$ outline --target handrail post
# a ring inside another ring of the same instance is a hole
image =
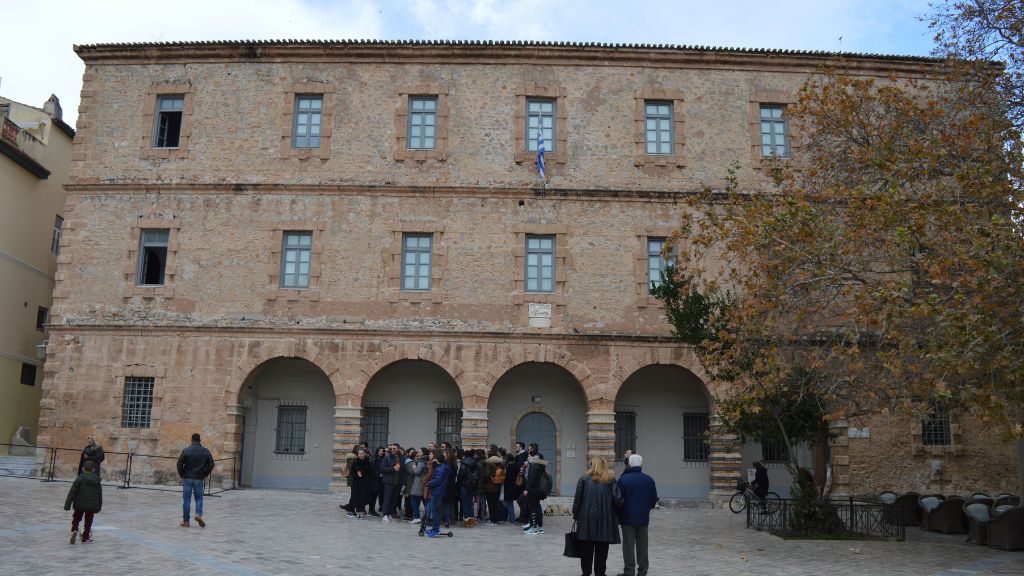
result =
[[[131,466],[132,458],[132,454],[130,451],[127,455],[126,464],[123,475],[122,482],[122,488],[124,489],[129,487],[129,471]]]
[[[56,455],[57,447],[50,447],[51,455],[50,464],[49,468],[47,481],[52,482],[54,477],[54,471],[56,464]]]
[[[232,489],[236,489],[237,469],[237,457],[232,456]]]

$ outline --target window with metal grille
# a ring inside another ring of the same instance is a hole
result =
[[[155,148],[179,148],[184,106],[184,95],[158,96],[152,145]]]
[[[432,234],[403,234],[403,241],[402,290],[429,291],[431,287]]]
[[[666,101],[645,101],[645,139],[646,145],[645,150],[647,154],[658,154],[665,155],[673,153],[673,119],[672,102]]]
[[[439,446],[442,442],[447,442],[453,446],[461,446],[462,410],[461,406],[452,404],[438,407],[436,413],[437,422],[436,435],[436,442]]]
[[[761,461],[764,463],[784,463],[789,461],[789,452],[786,443],[781,440],[766,441],[761,443]]]
[[[526,235],[526,257],[525,292],[554,292],[555,261],[555,237],[551,235]]]
[[[763,104],[760,107],[760,115],[762,155],[766,157],[773,156],[789,158],[788,126],[787,122],[783,117],[784,106]]]
[[[137,286],[163,286],[166,269],[169,240],[169,229],[143,229],[140,236],[139,259],[137,273]]]
[[[59,255],[60,251],[60,244],[62,233],[62,228],[64,219],[58,215],[55,218],[53,234],[51,242],[51,252],[55,255]]]
[[[708,442],[709,420],[709,412],[683,412],[683,460],[689,462],[704,462],[708,461],[710,450]]]
[[[409,104],[407,144],[408,149],[434,149],[436,145],[437,110],[438,102],[437,97],[409,97]]]
[[[390,410],[388,406],[384,405],[371,405],[363,407],[363,414],[362,436],[370,448],[371,452],[378,447],[386,446],[388,442],[389,414]]]
[[[320,142],[323,96],[319,95],[296,96],[293,132],[293,148],[319,148]]]
[[[538,148],[538,140],[542,130],[545,144],[545,153],[555,152],[556,140],[556,128],[555,119],[556,101],[551,99],[526,99],[526,146],[528,151],[536,152]]]
[[[282,288],[304,289],[309,287],[309,277],[311,262],[312,232],[295,232],[284,232],[283,238],[282,263],[280,282]]]
[[[122,404],[122,418],[121,427],[126,428],[150,428],[153,400],[153,392],[155,379],[151,377],[126,377],[124,383],[124,392]]]
[[[950,426],[950,418],[948,410],[942,402],[931,402],[929,411],[922,422],[922,445],[947,445],[951,444]]]
[[[627,450],[631,450],[636,451],[636,414],[632,411],[615,411],[615,455],[616,459],[621,458]]]
[[[307,430],[307,417],[308,407],[301,405],[278,405],[275,453],[282,454],[305,454],[305,441]]]

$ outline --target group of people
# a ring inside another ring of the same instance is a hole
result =
[[[500,524],[513,519],[523,524],[524,532],[531,535],[543,533],[543,515],[540,502],[550,493],[552,480],[537,444],[516,443],[511,452],[492,444],[487,450],[454,448],[446,442],[418,448],[404,448],[397,443],[371,451],[367,444],[356,444],[346,459],[346,476],[351,489],[350,501],[342,506],[350,518],[363,519],[368,515],[381,517],[383,522],[405,519],[420,526],[426,536],[438,537],[442,524],[447,529],[454,521],[469,526],[479,523]]]
[[[100,512],[102,508],[101,464],[105,458],[104,450],[94,436],[88,436],[86,445],[82,451],[78,468],[78,474],[70,489],[65,502],[64,510],[73,510],[70,544],[74,545],[79,537],[79,527],[84,519],[84,526],[80,540],[83,544],[92,542],[91,531],[95,514]],[[191,444],[182,451],[176,463],[178,474],[182,478],[183,492],[183,519],[180,526],[189,527],[192,500],[195,500],[195,519],[201,528],[206,526],[203,516],[203,504],[204,482],[214,468],[214,461],[209,450],[201,445],[201,437],[197,432],[191,435]]]

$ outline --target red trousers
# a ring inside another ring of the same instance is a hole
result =
[[[94,512],[74,509],[72,524],[72,531],[78,532],[79,528],[79,524],[84,514],[84,530],[80,536],[84,539],[88,538],[90,534],[94,516]]]

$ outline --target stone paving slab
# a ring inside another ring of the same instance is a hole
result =
[[[506,572],[518,576],[579,574],[578,561],[562,557],[562,534],[570,528],[570,517],[550,517],[545,520],[546,535],[526,536],[516,526],[453,528],[454,538],[426,539],[417,536],[417,527],[404,522],[385,524],[375,520],[350,520],[339,509],[340,495],[256,490],[232,491],[205,500],[207,528],[180,528],[180,493],[104,487],[104,510],[96,518],[93,543],[69,545],[70,513],[61,509],[70,484],[0,477],[0,574],[26,576],[57,574],[107,575],[142,574],[213,576],[415,574],[419,576],[473,576]],[[907,542],[789,541],[744,528],[744,517],[721,510],[674,508],[652,512],[650,575],[702,575],[801,576],[888,575],[1003,576],[1024,574],[1024,552],[1009,553],[966,544],[963,536],[944,536],[909,528]],[[613,545],[609,559],[609,575],[621,572],[622,551]]]

